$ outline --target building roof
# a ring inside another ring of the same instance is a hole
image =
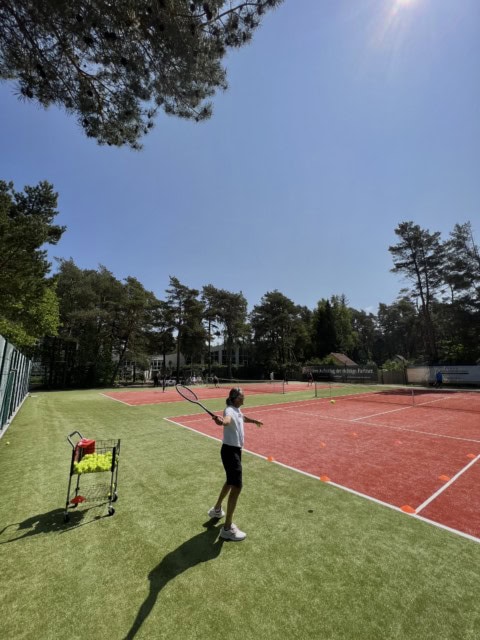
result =
[[[330,353],[330,356],[337,360],[339,363],[345,366],[358,366],[357,363],[352,360],[347,356],[345,354],[337,353]]]

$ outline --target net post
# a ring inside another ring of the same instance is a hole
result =
[[[314,384],[314,397],[316,398],[318,397],[317,382],[315,379]]]
[[[285,394],[286,392],[285,386],[286,384],[284,379],[282,382],[282,394]]]
[[[411,390],[412,402],[412,406],[415,406],[415,398],[414,389],[413,386]]]

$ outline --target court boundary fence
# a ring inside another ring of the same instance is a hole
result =
[[[28,358],[15,346],[0,335],[0,438],[1,438],[28,395],[29,382],[32,366],[32,361]]]

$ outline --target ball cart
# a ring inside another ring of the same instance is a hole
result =
[[[68,522],[70,518],[69,510],[77,508],[79,504],[86,502],[95,502],[107,505],[108,515],[112,516],[116,512],[112,504],[118,500],[117,488],[118,484],[118,470],[120,454],[120,439],[97,440],[84,438],[80,431],[74,431],[66,437],[72,448],[67,494],[64,516],[64,521]],[[80,479],[87,474],[90,476],[89,481]],[[105,473],[109,474],[108,480],[105,480]]]

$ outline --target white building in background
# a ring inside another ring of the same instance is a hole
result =
[[[227,351],[224,344],[211,347],[211,362],[212,366],[217,365],[227,365]],[[232,360],[232,365],[237,367],[248,364],[248,356],[245,354],[240,346],[236,346],[233,353]],[[175,372],[177,364],[177,355],[175,351],[166,355],[165,360],[165,367],[167,374]],[[151,374],[163,371],[163,355],[153,355],[150,360]],[[208,352],[201,359],[200,364],[203,369],[208,367]],[[184,355],[180,352],[180,359],[179,364],[180,368],[187,366]]]

